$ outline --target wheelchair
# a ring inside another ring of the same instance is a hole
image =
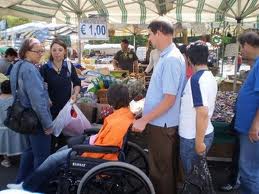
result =
[[[124,142],[122,148],[114,147],[86,145],[84,144],[74,145],[67,158],[67,164],[65,168],[63,168],[57,182],[57,187],[55,193],[61,194],[71,194],[75,193],[80,194],[155,194],[153,186],[148,176],[148,170],[149,168],[146,154],[138,145],[127,140],[127,133],[124,138]],[[119,157],[119,161],[111,161],[102,159],[81,157],[82,152],[104,153],[107,154],[118,153]],[[96,133],[99,131],[93,130],[87,132],[88,136]]]

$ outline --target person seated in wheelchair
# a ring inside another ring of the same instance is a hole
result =
[[[108,116],[104,119],[104,123],[102,127],[99,131],[97,135],[93,135],[89,137],[79,137],[77,142],[74,137],[73,144],[80,143],[101,146],[115,146],[121,148],[123,144],[123,140],[128,130],[134,119],[134,114],[130,111],[129,106],[129,95],[128,88],[122,85],[114,85],[109,88],[107,94],[108,103],[114,108],[114,112]],[[67,148],[59,151],[49,156],[25,181],[20,184],[8,184],[7,187],[11,189],[21,189],[33,192],[41,192],[44,187],[50,179],[58,175],[60,168],[65,166],[67,163],[67,157],[71,150],[71,148]],[[118,153],[107,154],[101,153],[93,153],[85,152],[80,156],[90,158],[98,158],[108,160],[118,160]]]

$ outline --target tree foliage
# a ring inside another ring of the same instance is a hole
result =
[[[1,18],[0,16],[0,20],[6,19],[7,21],[8,28],[20,25],[31,22],[31,20],[26,18],[17,17],[13,16],[2,16]]]

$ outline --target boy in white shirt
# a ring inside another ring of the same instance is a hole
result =
[[[194,73],[188,81],[186,85],[181,99],[180,122],[179,126],[180,144],[180,154],[181,160],[183,164],[185,175],[191,173],[195,161],[199,155],[205,155],[208,151],[212,144],[214,135],[213,131],[213,127],[211,123],[211,117],[214,110],[217,91],[217,83],[212,73],[208,70],[207,63],[208,54],[209,54],[208,48],[205,42],[200,41],[196,41],[187,47],[187,56],[189,61],[194,67]]]

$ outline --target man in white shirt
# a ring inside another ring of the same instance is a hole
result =
[[[183,164],[185,175],[188,175],[191,171],[195,161],[199,155],[203,155],[207,153],[212,144],[214,135],[213,131],[213,127],[211,123],[211,117],[214,110],[217,91],[217,83],[212,73],[208,70],[207,63],[208,54],[209,54],[207,45],[201,41],[197,41],[189,45],[187,49],[187,55],[188,59],[193,66],[194,64],[194,70],[195,72],[192,76],[188,81],[185,87],[181,101],[180,120],[179,128],[180,142],[180,152],[181,160]]]
[[[158,63],[160,56],[161,51],[160,51],[157,49],[153,49],[150,53],[149,63],[145,70],[146,75],[148,73],[153,69],[154,69],[156,64]]]

